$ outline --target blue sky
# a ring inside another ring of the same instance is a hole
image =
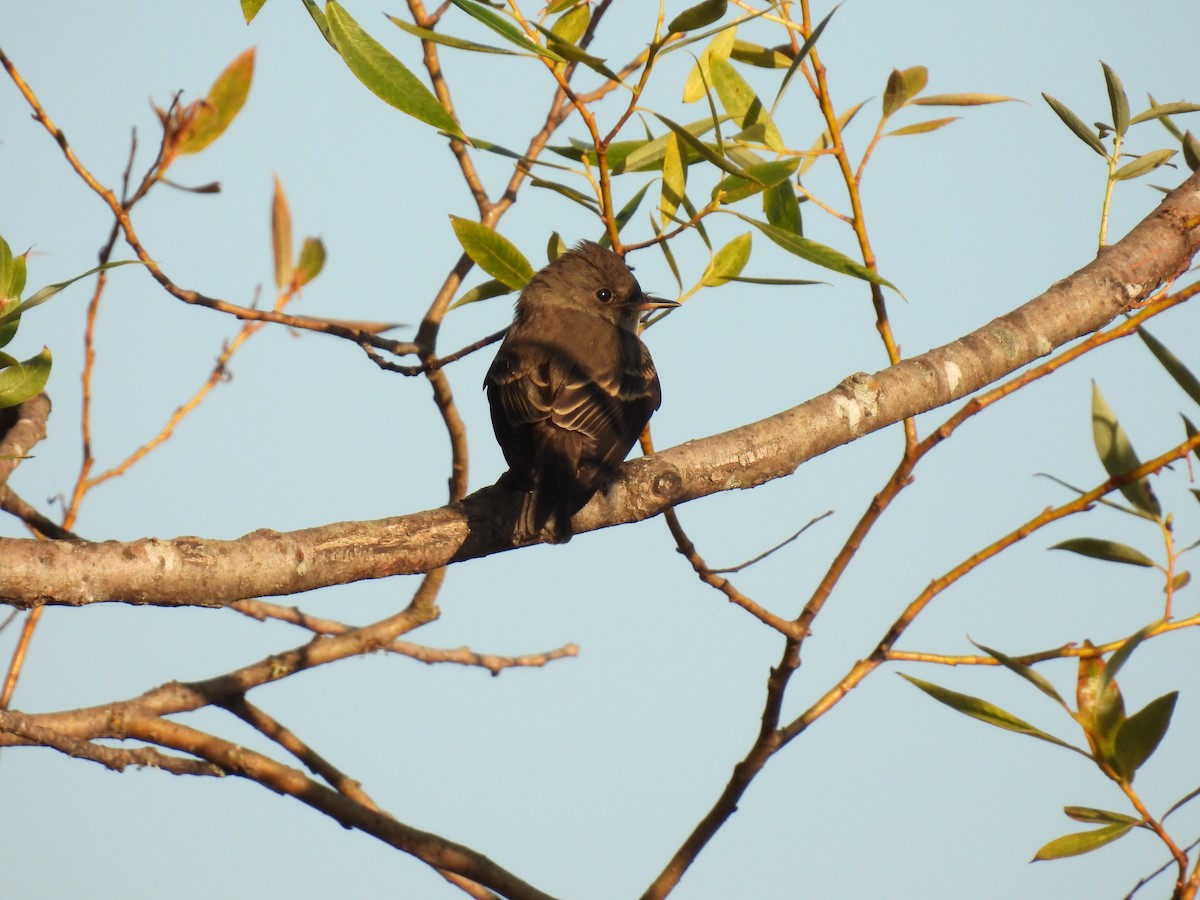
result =
[[[639,895],[712,803],[754,735],[779,638],[697,582],[658,520],[454,566],[440,600],[442,619],[412,637],[430,645],[518,655],[578,642],[580,657],[490,678],[486,672],[371,655],[259,690],[254,699],[356,779],[399,820],[472,846],[553,895],[601,900]],[[185,185],[220,180],[219,196],[156,190],[134,217],[151,252],[178,283],[244,305],[271,282],[269,207],[273,174],[286,186],[297,236],[320,234],[330,261],[294,312],[416,323],[459,252],[447,218],[474,210],[442,139],[367,93],[323,41],[299,4],[273,0],[248,28],[234,4],[47,2],[8,12],[2,44],[91,170],[117,185],[136,127],[144,167],[156,138],[153,109],[181,89],[194,99],[242,49],[257,46],[255,85],[240,118],[206,153],[177,162],[170,177]],[[1196,5],[1165,0],[1137,13],[1110,1],[979,5],[927,0],[896,4],[851,0],[838,10],[820,44],[838,107],[868,101],[847,139],[861,151],[892,67],[928,66],[931,92],[980,91],[1025,101],[975,109],[941,132],[884,142],[869,166],[862,193],[881,270],[908,298],[888,300],[899,342],[910,355],[954,339],[1027,300],[1095,255],[1104,163],[1066,130],[1039,96],[1050,92],[1090,121],[1109,117],[1100,59],[1120,74],[1137,112],[1146,99],[1200,101],[1194,65]],[[1076,742],[1068,721],[1026,684],[1001,672],[908,666],[883,669],[774,760],[674,894],[680,898],[1122,896],[1166,858],[1142,833],[1082,859],[1028,865],[1041,843],[1078,827],[1061,813],[1065,804],[1123,808],[1117,791],[1076,756],[957,716],[895,677],[898,669],[985,697]],[[343,341],[266,328],[233,361],[231,377],[159,451],[88,497],[76,529],[94,540],[194,534],[215,537],[401,514],[444,503],[448,448],[425,383],[382,372]],[[42,750],[3,753],[0,802],[13,823],[0,847],[0,867],[17,897],[119,894],[126,898],[258,896],[462,897],[422,864],[253,784],[107,771]],[[1137,343],[1108,346],[994,408],[936,451],[874,533],[817,624],[784,710],[795,716],[867,652],[920,588],[980,547],[1068,495],[1035,472],[1091,487],[1105,477],[1092,449],[1089,381],[1095,378],[1145,458],[1177,443],[1185,398]],[[755,235],[749,275],[830,280],[804,289],[728,285],[703,292],[647,334],[665,389],[653,434],[660,448],[757,420],[887,364],[863,285],[800,264]],[[1042,533],[946,592],[904,639],[903,648],[965,654],[971,638],[1012,653],[1128,634],[1160,614],[1160,584],[1148,572],[1045,551],[1051,543],[1088,533],[1128,541],[1156,554],[1152,532],[1100,510]],[[226,612],[106,606],[44,615],[14,705],[32,713],[130,697],[168,680],[208,677],[303,642],[303,635]],[[895,427],[804,465],[792,478],[683,506],[680,519],[715,566],[750,559],[827,509],[835,514],[735,582],[779,615],[795,615],[901,451]],[[149,437],[201,382],[237,324],[213,312],[182,307],[131,266],[114,273],[98,327],[95,451],[103,468]],[[31,245],[29,285],[59,281],[90,267],[110,226],[103,205],[72,175],[11,84],[0,86],[0,232],[18,252]],[[84,284],[27,316],[13,352],[24,358],[46,343],[55,351],[50,436],[19,469],[13,487],[47,511],[77,473]],[[1175,725],[1137,783],[1158,812],[1196,785],[1196,636],[1176,633],[1137,655],[1120,680],[1131,709],[1179,687]],[[538,124],[551,87],[538,63],[445,52],[445,67],[467,132],[518,147]],[[500,230],[539,265],[551,230],[571,241],[598,235],[596,224],[557,194],[527,188]],[[471,489],[492,483],[502,470],[480,385],[492,353],[484,350],[448,370],[471,438]],[[416,579],[389,579],[288,599],[308,612],[360,624],[405,605]],[[646,42],[656,5],[618,2],[596,52],[617,63]],[[1173,169],[1118,187],[1109,234],[1125,234],[1183,174]],[[507,323],[509,299],[453,310],[439,344],[450,351]],[[677,102],[691,60],[679,52],[655,76],[646,103],[682,120],[702,114]],[[806,147],[822,129],[811,95],[795,83],[777,117],[788,139]],[[357,20],[416,70],[420,50],[369,3],[344,3]],[[1197,312],[1185,306],[1150,327],[1196,369]],[[1181,540],[1195,540],[1199,522],[1180,466],[1159,493],[1174,506]],[[657,253],[632,258],[643,287],[670,297],[675,281]],[[849,230],[807,206],[808,236],[853,253]],[[228,716],[206,711],[187,720],[254,747],[260,739]],[[806,185],[844,208],[829,166],[816,166]],[[1171,144],[1153,122],[1133,132],[1135,153]],[[693,278],[703,269],[702,245],[690,239],[676,251]],[[490,191],[508,178],[502,159],[480,158]],[[727,216],[710,226],[719,244],[747,230]],[[1191,808],[1171,820],[1185,842],[1200,828]],[[1055,662],[1043,671],[1069,694],[1073,667]],[[447,15],[448,30],[489,41],[466,17]],[[1179,595],[1178,614],[1196,612],[1195,586]],[[0,658],[7,659],[17,630],[0,632]],[[921,417],[923,434],[950,410]],[[1138,896],[1165,896],[1161,878]]]

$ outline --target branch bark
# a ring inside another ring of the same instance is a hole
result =
[[[1022,306],[959,339],[871,375],[855,374],[828,392],[769,418],[627,463],[607,494],[597,496],[574,520],[577,533],[645,519],[680,504],[721,491],[751,487],[791,474],[803,462],[896,422],[962,398],[1071,341],[1099,329],[1185,271],[1200,248],[1200,173],[1193,174],[1122,240],[1103,251],[1095,260]],[[220,606],[251,597],[293,594],[341,583],[415,573],[511,549],[511,523],[519,504],[514,493],[493,485],[441,508],[376,521],[336,523],[287,533],[259,530],[235,540],[221,541],[190,537],[82,544],[59,541],[0,539],[0,602],[20,608],[112,602],[166,606]]]

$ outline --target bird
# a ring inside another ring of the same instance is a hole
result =
[[[512,534],[514,543],[525,543],[550,526],[549,538],[554,543],[568,542],[573,534],[571,519],[599,490],[605,490],[661,402],[661,386],[649,351],[638,335],[639,322],[646,311],[678,307],[679,303],[646,294],[619,254],[585,240],[552,261],[529,280],[516,301],[514,319],[484,379],[494,432],[509,468],[499,482],[525,494]]]

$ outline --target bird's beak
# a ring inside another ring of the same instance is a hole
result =
[[[640,297],[631,304],[633,309],[643,312],[660,309],[678,308],[681,304],[675,301],[664,299],[648,294],[641,294]]]

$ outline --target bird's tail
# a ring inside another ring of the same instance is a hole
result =
[[[513,533],[514,543],[525,543],[536,538],[549,526],[549,536],[552,543],[567,543],[572,536],[571,516],[574,512],[569,503],[557,502],[551,492],[543,489],[536,488],[524,493],[520,510],[515,523]]]

